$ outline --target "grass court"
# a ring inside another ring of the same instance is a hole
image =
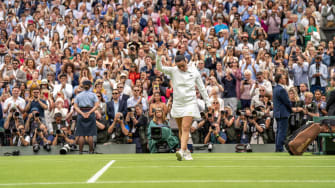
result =
[[[301,187],[319,187],[323,188],[330,187],[335,187],[335,156],[317,156],[307,153],[303,156],[291,156],[287,153],[210,153],[206,154],[193,154],[194,161],[177,161],[174,154],[149,154],[77,155],[32,156],[4,157],[0,157],[0,187],[45,187],[49,188],[68,187],[92,188],[109,187],[140,188],[149,188],[153,187],[158,188],[172,187],[189,188],[202,188],[206,187],[215,188],[230,187],[228,188],[241,187],[255,187],[259,188],[266,187],[290,187],[294,188]]]

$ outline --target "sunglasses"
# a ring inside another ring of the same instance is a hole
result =
[[[112,93],[113,95],[117,95],[119,93]]]

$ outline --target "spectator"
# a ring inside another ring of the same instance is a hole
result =
[[[40,90],[40,89],[36,87],[37,88],[33,88],[32,92],[33,94],[32,98],[26,103],[25,110],[28,114],[31,113],[32,113],[33,109],[37,109],[40,118],[42,122],[45,122],[44,110],[48,109],[47,108],[47,104],[45,100],[41,99]]]
[[[135,107],[133,112],[133,108],[130,112],[127,112],[126,121],[132,131],[133,143],[136,144],[136,153],[145,153],[147,149],[147,145],[148,141],[146,137],[147,129],[148,129],[147,124],[148,126],[148,120],[144,113],[143,114],[142,105],[140,104],[136,106]]]
[[[59,76],[60,84],[55,85],[54,88],[53,93],[53,97],[56,98],[57,94],[61,92],[63,93],[65,98],[68,99],[70,99],[72,96],[73,89],[72,85],[67,83],[67,76],[66,74],[62,74]]]
[[[310,90],[313,94],[316,89],[320,89],[323,93],[325,92],[325,88],[327,85],[327,81],[326,81],[328,77],[327,67],[325,64],[321,63],[322,58],[321,56],[317,56],[315,59],[315,64],[312,64],[310,67],[309,72],[309,76],[311,83],[311,88]]]

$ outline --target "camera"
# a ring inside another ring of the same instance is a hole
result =
[[[127,112],[135,112],[135,107],[128,107],[127,110]]]
[[[260,119],[258,118],[261,118],[265,116],[265,113],[263,112],[254,110],[253,112],[252,110],[252,117]]]
[[[244,80],[243,85],[248,85],[250,83],[246,80]]]
[[[36,154],[40,149],[40,145],[38,144],[34,144],[33,146],[33,150]]]
[[[216,126],[212,125],[211,124],[211,128],[213,131],[216,130]]]
[[[50,152],[51,151],[51,147],[50,144],[45,144],[43,147],[46,151]]]
[[[305,105],[304,106],[305,109],[311,110],[315,107],[314,106],[312,102],[311,104]]]
[[[77,148],[78,147],[74,144],[65,144],[60,150],[60,154],[64,155],[65,154],[66,154],[71,151],[75,151]]]
[[[39,128],[35,129],[38,131],[36,132],[41,132],[43,131]]]
[[[19,131],[15,128],[13,128],[12,131],[13,133],[17,133]]]
[[[205,113],[204,112],[200,112],[201,119],[205,119]]]
[[[135,51],[135,47],[132,45],[131,47],[130,45],[130,50],[133,51]]]
[[[63,133],[64,135],[64,131],[60,130],[61,129],[57,129],[56,132],[57,136],[58,135]]]
[[[213,146],[212,142],[211,144],[210,142],[208,145],[208,152],[212,152]]]
[[[229,113],[225,110],[222,110],[221,113],[222,116],[227,115]]]
[[[212,118],[212,114],[210,113],[208,113],[208,118]]]
[[[291,57],[293,62],[297,62],[298,60],[297,56],[295,51],[293,51]]]
[[[123,120],[123,116],[121,114],[119,117],[119,120]]]
[[[20,113],[16,111],[14,114],[14,117],[18,117],[20,114]]]
[[[240,110],[236,112],[236,115],[239,116],[246,116],[246,111],[242,110]]]
[[[37,113],[34,113],[34,117],[36,118],[40,117],[40,116],[39,112],[35,112]]]
[[[151,127],[151,139],[158,140],[162,139],[162,131],[161,127]]]

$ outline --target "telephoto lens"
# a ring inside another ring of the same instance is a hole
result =
[[[65,144],[60,150],[60,154],[64,155],[68,153],[69,152],[71,148],[69,144]]]
[[[45,144],[43,147],[46,151],[50,152],[51,151],[51,147],[50,144]]]
[[[56,134],[61,134],[61,130],[57,129],[56,132]]]
[[[208,151],[211,152],[212,152],[213,145],[214,144],[210,143],[208,145]]]
[[[36,154],[40,149],[40,145],[38,144],[34,144],[33,146],[33,150]]]
[[[15,112],[14,115],[16,117],[17,117],[21,114],[19,112]]]

